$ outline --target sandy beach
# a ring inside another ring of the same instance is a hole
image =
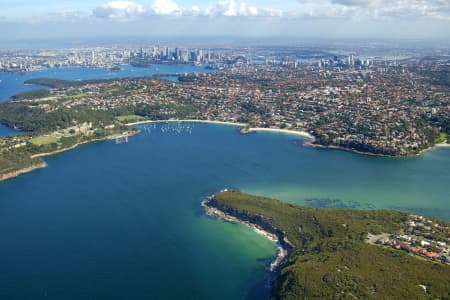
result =
[[[223,121],[203,120],[191,119],[175,120],[171,119],[173,120],[149,120],[130,123],[125,124],[129,126],[144,124],[149,123],[178,123],[183,122],[200,123],[204,123],[219,124],[223,125],[240,126],[247,126],[247,124],[243,123],[227,122]]]
[[[314,140],[314,137],[310,134],[308,132],[302,131],[291,130],[285,129],[265,128],[251,128],[247,131],[250,132],[268,132],[281,133],[295,135],[301,136],[309,139]]]
[[[438,143],[428,148],[421,150],[418,154],[417,152],[416,156],[420,156],[424,154],[437,148],[445,148],[450,147],[450,144],[446,143]]]
[[[181,120],[156,120],[158,121],[149,120],[130,123],[125,124],[129,126],[144,124],[149,123],[167,123],[174,122],[172,123],[182,122],[205,123],[216,124],[236,126],[245,127],[249,126],[248,124],[244,123],[231,122],[223,121],[205,120],[187,119]],[[313,136],[307,132],[303,131],[298,131],[285,129],[265,128],[261,128],[258,127],[254,128],[249,128],[246,133],[255,132],[269,132],[289,134],[301,136],[309,139],[314,140]]]
[[[270,265],[270,269],[272,272],[277,270],[279,266],[281,266],[288,255],[288,251],[281,246],[280,245],[278,237],[276,235],[266,231],[256,224],[251,223],[247,221],[241,220],[222,211],[214,207],[208,205],[209,201],[213,196],[211,196],[201,202],[201,206],[204,208],[207,215],[211,216],[230,222],[240,223],[250,227],[258,234],[262,235],[271,241],[277,243],[277,255],[274,261]]]
[[[387,155],[364,152],[349,148],[331,145],[327,146],[322,145],[313,143],[315,139],[313,135],[305,131],[301,131],[286,129],[268,128],[264,128],[257,127],[253,128],[245,128],[244,134],[248,133],[257,132],[267,132],[287,134],[300,136],[309,139],[304,145],[319,148],[334,149],[352,152],[355,153],[365,155],[381,157],[385,157]],[[227,125],[243,127],[248,127],[249,125],[245,123],[241,123],[224,121],[204,120],[190,119],[182,119],[178,120],[158,120],[156,121],[150,120],[128,123],[126,125],[130,126],[149,123],[168,123],[172,122],[174,123],[181,122],[204,123]],[[436,148],[446,147],[450,147],[450,144],[446,143],[440,143],[433,146],[423,150],[414,155],[419,156],[423,154]]]
[[[434,147],[438,148],[443,147],[450,147],[450,144],[446,143],[439,143],[434,146]]]

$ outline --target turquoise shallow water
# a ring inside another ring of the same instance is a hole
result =
[[[362,208],[390,208],[416,212],[448,219],[450,218],[450,198],[448,190],[450,183],[450,148],[438,148],[420,157],[398,159],[392,158],[380,158],[358,155],[338,150],[330,150],[307,148],[299,146],[292,147],[292,137],[290,145],[288,141],[282,145],[286,159],[271,159],[266,161],[262,171],[265,176],[266,185],[261,190],[261,181],[247,180],[240,185],[243,190],[252,193],[266,195],[300,204],[317,203],[321,200],[327,201],[335,199],[340,206]],[[260,133],[260,139],[275,139],[274,135]]]
[[[112,142],[100,142],[82,146],[72,151],[47,158],[49,167],[0,184],[0,235],[2,239],[0,250],[0,299],[242,299],[249,298],[264,299],[269,296],[264,284],[268,274],[267,267],[275,253],[275,245],[246,227],[213,219],[204,215],[199,203],[204,197],[222,188],[233,188],[303,204],[306,199],[339,199],[338,204],[378,207],[395,207],[450,219],[448,184],[450,180],[450,149],[438,149],[418,158],[404,159],[373,158],[340,151],[321,150],[303,147],[298,137],[274,133],[238,134],[236,127],[197,123],[193,124],[149,124],[140,126],[142,133],[131,138],[128,144],[117,145]]]

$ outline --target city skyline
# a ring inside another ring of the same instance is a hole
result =
[[[327,0],[313,1],[309,0],[261,1],[231,1],[160,0],[108,1],[101,0],[89,1],[33,1],[27,0],[17,1],[5,0],[0,5],[0,35],[3,41],[27,39],[100,38],[134,37],[138,38],[161,37],[184,37],[201,38],[217,36],[240,37],[316,38],[321,39],[335,38],[342,39],[427,39],[444,40],[450,37],[450,9],[447,1],[443,0],[388,1],[382,0],[361,1],[357,0]]]

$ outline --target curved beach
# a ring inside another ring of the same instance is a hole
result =
[[[271,241],[276,243],[278,251],[275,259],[270,265],[270,271],[275,272],[281,267],[288,257],[290,252],[288,246],[294,247],[292,246],[285,236],[281,237],[274,233],[264,229],[259,225],[250,221],[245,220],[237,216],[227,212],[215,206],[210,203],[215,201],[215,195],[211,195],[202,201],[201,205],[204,209],[206,214],[217,218],[225,221],[239,223],[243,224],[253,229],[257,233],[264,236]],[[221,191],[227,191],[226,189]]]
[[[125,124],[129,126],[144,124],[151,123],[179,123],[183,122],[200,123],[221,124],[223,125],[242,126],[246,126],[248,125],[244,123],[240,123],[221,121],[206,120],[188,119],[172,119],[168,120],[148,120],[129,123]]]
[[[248,127],[250,124],[243,123],[224,121],[205,120],[189,119],[171,120],[150,120],[127,123],[126,125],[130,126],[143,124],[150,123],[175,123],[182,122],[203,123],[216,124],[236,126],[244,127]],[[246,131],[247,133],[254,132],[267,132],[280,133],[296,135],[304,137],[314,141],[314,137],[309,133],[305,131],[299,131],[286,129],[266,128],[256,127],[254,128],[250,128]]]
[[[262,128],[256,127],[258,128],[250,128],[249,127],[248,132],[270,132],[288,134],[301,136],[307,138],[311,140],[314,140],[314,136],[313,136],[309,133],[305,131],[301,131],[285,129],[267,128]]]

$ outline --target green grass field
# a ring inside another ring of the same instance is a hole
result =
[[[112,88],[105,91],[108,93],[115,93],[124,91],[124,90],[123,88],[119,88],[115,87],[117,88]]]
[[[40,136],[30,140],[30,142],[34,144],[35,145],[39,146],[43,145],[47,145],[58,142],[59,140],[59,138],[58,137],[50,136]]]
[[[149,120],[146,118],[141,116],[135,115],[126,115],[122,116],[119,116],[115,118],[120,122],[125,124],[127,123],[131,123],[136,122]]]
[[[71,100],[85,98],[89,96],[88,94],[82,93],[81,94],[71,95],[61,97],[60,99],[65,101],[66,100]]]
[[[447,139],[448,141],[448,137],[446,133],[443,133],[441,132],[439,137],[436,142],[437,143],[442,143],[446,141]]]

